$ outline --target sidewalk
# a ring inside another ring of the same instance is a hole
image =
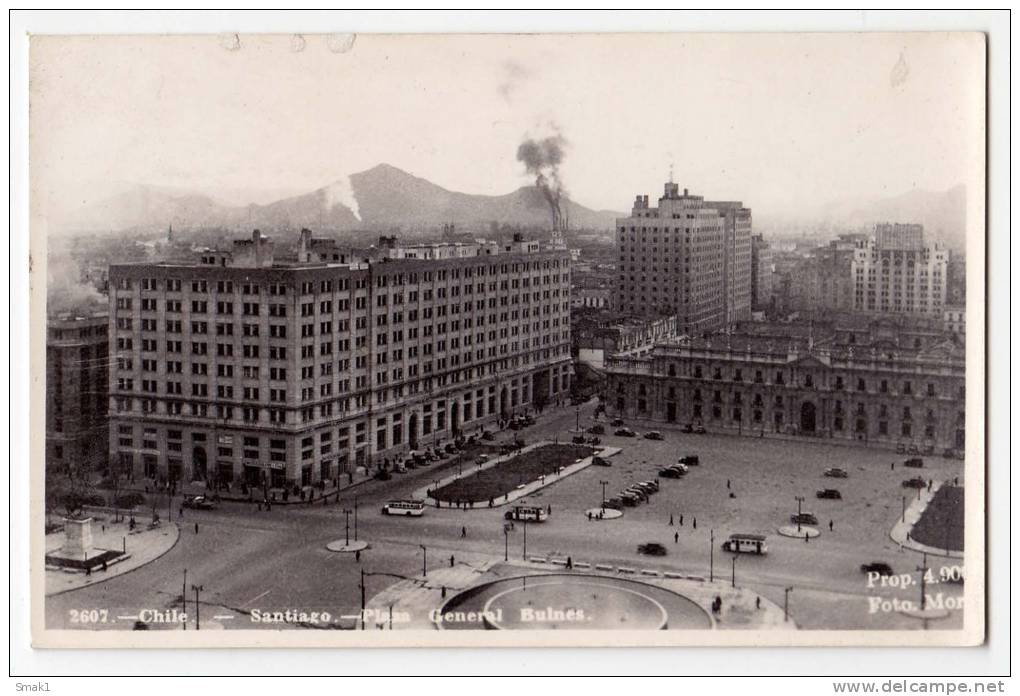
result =
[[[948,551],[944,548],[928,546],[911,538],[910,533],[914,526],[918,521],[932,499],[943,484],[942,480],[933,483],[930,491],[922,490],[919,498],[916,497],[906,509],[905,514],[894,526],[890,532],[890,537],[902,547],[921,553],[952,558],[962,559],[964,555],[962,551]]]
[[[83,571],[47,566],[45,570],[45,595],[49,596],[89,586],[132,571],[155,560],[172,549],[179,539],[179,527],[173,523],[165,523],[149,531],[144,524],[138,526],[134,532],[130,532],[127,520],[115,523],[101,513],[93,516],[93,547],[97,550],[126,550],[126,554],[111,562],[106,571],[94,570],[89,576]],[[46,535],[45,540],[46,553],[58,550],[64,542],[63,531]]]

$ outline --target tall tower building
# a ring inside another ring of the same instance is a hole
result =
[[[942,316],[946,301],[948,252],[938,244],[925,242],[923,226],[918,224],[876,224],[874,238],[857,241],[850,270],[854,289],[853,308],[858,311],[877,313],[914,314]]]
[[[648,195],[637,195],[630,217],[616,220],[618,252],[617,297],[620,311],[640,315],[674,314],[678,316],[678,332],[691,334],[720,329],[730,322],[749,318],[751,305],[751,211],[738,202],[710,202],[685,190],[681,193],[677,184],[668,181],[657,207],[650,207]]]
[[[753,309],[758,311],[767,309],[772,305],[773,291],[773,278],[772,251],[768,242],[764,240],[761,234],[752,235],[751,285],[751,304]]]

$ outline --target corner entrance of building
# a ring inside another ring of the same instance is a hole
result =
[[[816,406],[811,402],[807,401],[802,404],[801,410],[800,427],[801,432],[812,433],[816,432]]]
[[[460,434],[461,417],[460,410],[460,402],[454,401],[451,406],[450,416],[451,428],[451,434],[455,437]]]
[[[207,456],[204,447],[197,446],[193,448],[192,459],[192,480],[198,481],[207,479]],[[169,478],[173,478],[172,473]]]
[[[416,450],[418,447],[419,427],[417,414],[412,414],[409,419],[408,428],[409,445],[412,450]]]

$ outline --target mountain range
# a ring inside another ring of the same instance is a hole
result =
[[[551,218],[549,207],[541,190],[534,186],[526,186],[501,196],[476,195],[451,191],[387,164],[382,164],[307,193],[284,198],[264,205],[254,204],[243,206],[224,204],[207,195],[145,185],[135,186],[120,194],[85,207],[69,219],[58,221],[57,228],[69,231],[165,230],[171,224],[178,230],[209,228],[258,228],[269,233],[306,227],[316,230],[377,232],[398,229],[405,233],[425,232],[450,222],[465,231],[487,229],[494,224],[530,227],[549,227]],[[568,199],[560,202],[572,228],[612,229],[617,212],[591,210]]]

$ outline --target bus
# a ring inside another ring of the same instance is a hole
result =
[[[732,534],[727,541],[723,542],[722,547],[723,550],[737,553],[751,553],[759,555],[766,555],[768,548],[765,543],[766,536],[756,534]]]
[[[382,508],[382,513],[388,515],[421,516],[424,514],[424,503],[420,501],[410,500],[397,500],[385,503]]]
[[[508,520],[542,522],[548,518],[548,513],[547,508],[531,506],[516,506],[505,513],[504,517]]]

